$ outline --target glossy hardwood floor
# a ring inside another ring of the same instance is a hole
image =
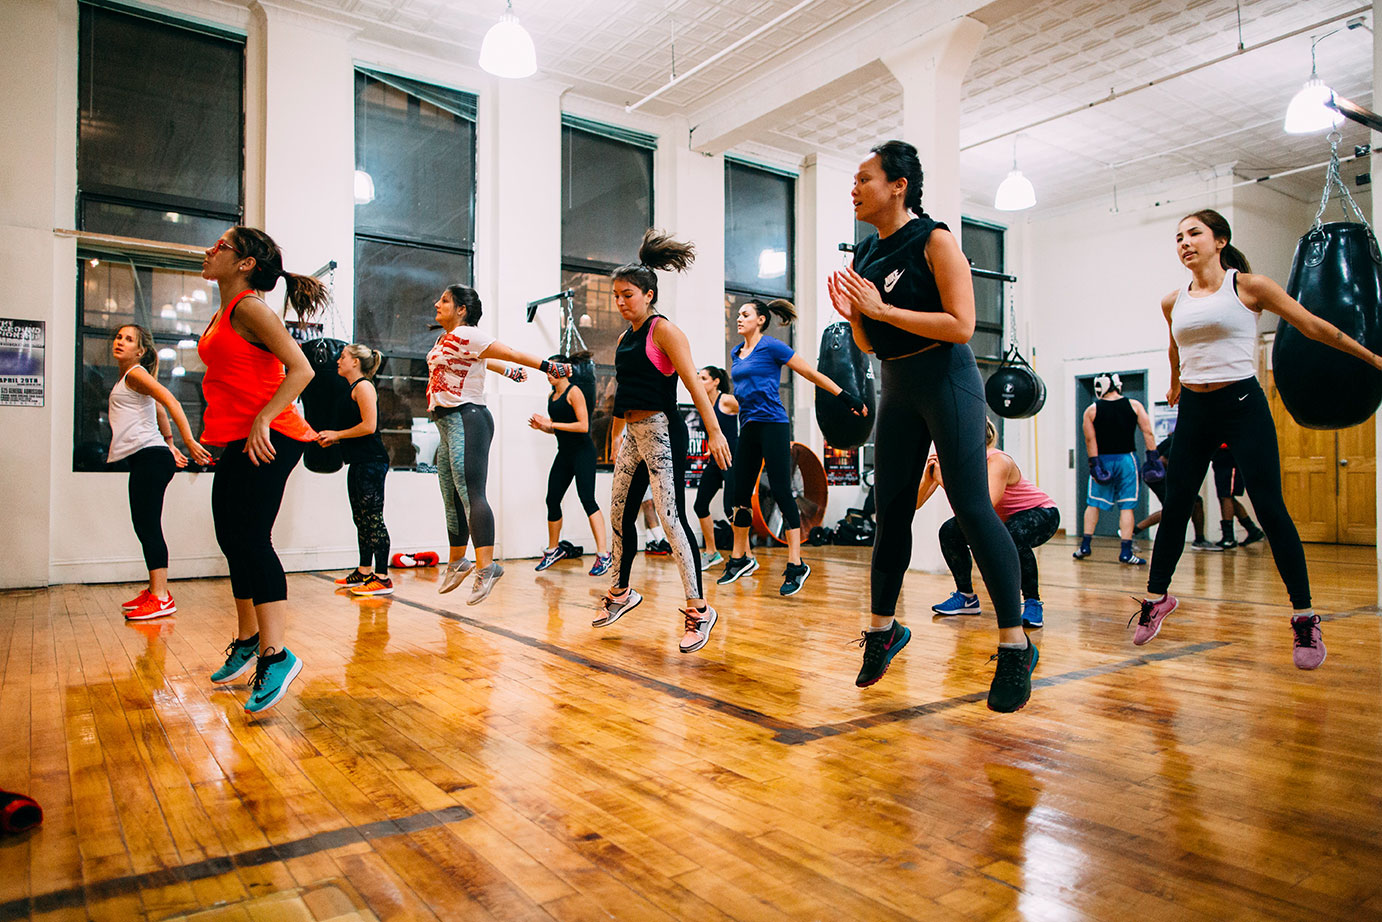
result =
[[[0,920],[312,919],[1069,920],[1382,919],[1382,636],[1373,548],[1307,546],[1329,659],[1317,673],[1293,669],[1285,596],[1265,547],[1185,555],[1174,588],[1183,603],[1151,645],[1134,649],[1126,623],[1146,572],[1117,565],[1111,544],[1079,564],[1061,540],[1040,550],[1047,620],[1032,703],[1013,716],[984,708],[995,638],[992,615],[932,620],[928,607],[953,589],[947,577],[909,574],[903,599],[914,640],[875,688],[854,688],[867,595],[867,549],[807,548],[814,572],[799,597],[778,599],[782,552],[767,552],[758,575],[708,592],[723,618],[701,654],[678,654],[680,588],[670,558],[641,558],[634,573],[646,602],[610,629],[589,627],[598,581],[574,561],[540,574],[516,559],[485,604],[466,607],[468,588],[438,596],[436,570],[402,571],[394,598],[359,602],[335,594],[326,574],[291,575],[291,645],[307,665],[286,700],[258,720],[242,712],[247,689],[209,684],[234,625],[224,579],[174,582],[179,614],[159,622],[124,624],[118,609],[131,584],[0,593],[0,788],[30,792],[47,810],[41,830],[0,841]]]

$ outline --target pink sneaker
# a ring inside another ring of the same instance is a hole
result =
[[[1178,599],[1168,594],[1159,601],[1148,599],[1134,599],[1140,603],[1140,610],[1132,616],[1138,621],[1133,638],[1134,645],[1144,645],[1158,635],[1164,618],[1178,607]]]
[[[1326,649],[1322,639],[1319,615],[1292,617],[1291,624],[1294,636],[1293,660],[1297,668],[1307,670],[1318,668],[1326,659]]]

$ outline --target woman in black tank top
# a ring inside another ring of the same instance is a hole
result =
[[[704,552],[701,556],[702,571],[723,562],[724,558],[716,548],[711,510],[711,503],[716,493],[723,487],[723,508],[727,522],[732,520],[732,508],[734,493],[733,468],[722,470],[713,463],[707,463],[700,476],[693,507],[700,524],[704,541]],[[707,366],[699,371],[699,378],[732,453],[737,452],[739,403],[731,394],[732,384],[729,375],[723,368]]]

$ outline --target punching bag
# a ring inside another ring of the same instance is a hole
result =
[[[1286,291],[1310,312],[1331,323],[1374,353],[1382,349],[1382,254],[1370,228],[1366,224],[1341,222],[1316,225],[1298,241]],[[1313,429],[1337,429],[1355,426],[1369,419],[1382,403],[1382,374],[1369,364],[1322,343],[1311,340],[1284,320],[1279,321],[1272,354],[1275,385],[1287,410],[1301,426]]]
[[[335,339],[317,338],[303,344],[302,349],[314,371],[314,377],[302,392],[301,399],[306,420],[316,431],[342,429],[344,402],[351,400],[349,385],[337,372],[336,363],[346,343]],[[304,467],[316,473],[332,473],[341,469],[343,461],[340,445],[324,447],[314,442],[306,444],[303,457]]]
[[[987,404],[994,413],[1006,419],[1024,419],[1033,416],[1043,407],[1046,396],[1046,385],[1014,345],[1004,358],[1000,366],[985,384],[985,395]]]
[[[827,326],[822,336],[817,369],[846,391],[858,397],[869,410],[866,416],[856,416],[840,398],[817,387],[815,406],[816,419],[827,443],[833,448],[846,449],[858,447],[867,441],[871,433],[877,406],[872,369],[867,356],[855,345],[849,323],[838,322]]]

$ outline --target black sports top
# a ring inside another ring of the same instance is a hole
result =
[[[1125,454],[1134,452],[1134,434],[1137,424],[1136,414],[1127,397],[1114,400],[1097,399],[1093,425],[1099,455]]]
[[[389,462],[389,457],[378,431],[379,427],[378,413],[376,405],[376,423],[374,432],[360,437],[341,439],[339,443],[343,461],[348,464],[360,462]],[[368,379],[361,377],[349,387],[342,412],[342,430],[351,428],[363,422],[359,407],[352,396],[354,388]]]
[[[935,221],[924,213],[907,223],[885,239],[880,240],[874,233],[856,246],[853,262],[854,270],[875,285],[884,303],[902,309],[924,312],[942,312],[943,308],[936,281],[925,259],[925,248],[932,231],[937,228],[949,230],[946,224]],[[875,354],[882,360],[905,357],[933,345],[938,341],[902,329],[882,321],[864,317],[861,323]]]
[[[577,386],[571,383],[560,395],[550,394],[548,402],[548,416],[555,423],[576,423],[577,417],[574,408],[569,401],[570,391]],[[589,432],[574,432],[554,429],[559,452],[574,452],[588,449],[595,450]]]
[[[721,410],[720,401],[726,396],[722,394],[717,396],[713,406],[720,428],[728,443],[731,453],[737,450],[738,434],[738,414],[726,414]]]
[[[676,412],[676,395],[677,375],[665,374],[654,365],[647,352],[654,345],[648,340],[655,323],[665,318],[653,312],[638,329],[629,328],[621,337],[615,352],[616,388],[613,415],[622,419],[629,410],[664,411],[671,418]]]

